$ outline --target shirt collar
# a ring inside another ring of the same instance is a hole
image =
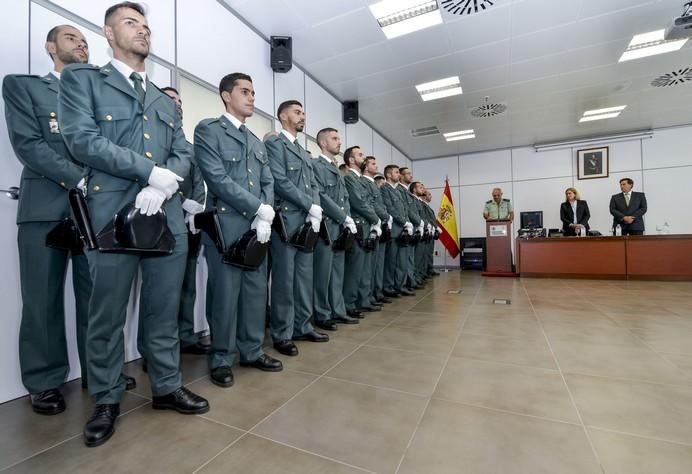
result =
[[[61,77],[61,73],[54,70],[53,70],[49,72],[59,80]]]
[[[134,88],[134,84],[130,77],[131,74],[136,71],[122,61],[112,58],[111,63],[115,69],[119,71],[128,81]],[[142,86],[146,91],[146,72],[137,72],[142,78]]]
[[[319,157],[323,158],[325,160],[330,164],[335,165],[335,162],[331,159],[325,155],[324,154],[320,154]]]
[[[350,168],[349,166],[349,171],[355,173],[358,177],[362,176],[361,173],[357,170],[353,168]]]
[[[362,174],[362,176],[366,178],[372,182],[374,182],[374,178],[369,176],[365,174]]]
[[[245,125],[243,123],[234,116],[228,112],[224,112],[224,116],[238,129],[240,129],[241,125]]]
[[[282,129],[281,132],[283,134],[288,138],[291,143],[295,143],[297,137],[293,136],[292,134],[288,132],[284,129]]]
[[[397,189],[396,188],[398,184],[399,183],[393,184],[387,180],[386,179],[387,184],[393,188],[393,189]]]

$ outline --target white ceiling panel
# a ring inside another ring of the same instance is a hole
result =
[[[387,41],[367,7],[376,0],[269,0],[260,3],[247,0],[224,0],[236,11],[268,37],[279,24],[283,33],[294,36],[294,59],[340,100],[359,100],[361,117],[404,152],[415,159],[476,152],[582,136],[692,123],[692,83],[655,89],[650,82],[657,77],[692,65],[692,42],[677,52],[621,63],[617,62],[633,35],[663,28],[682,11],[683,0],[499,0],[485,12],[462,16],[443,11],[443,24]],[[464,95],[423,103],[414,89],[416,84],[459,74]],[[441,136],[413,139],[409,130],[434,125],[446,129],[474,128],[478,132],[475,140],[447,143]],[[618,119],[579,125],[578,121],[583,110],[627,103],[628,108]],[[491,103],[504,102],[509,107],[503,115],[490,119],[471,119],[470,108],[483,104],[487,95]],[[273,17],[285,15],[280,21]]]

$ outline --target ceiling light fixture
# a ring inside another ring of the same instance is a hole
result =
[[[475,138],[475,134],[473,129],[468,129],[470,130],[466,130],[444,133],[443,135],[447,142],[462,140]]]
[[[385,36],[390,39],[442,23],[442,19],[437,0],[384,0],[369,6],[371,12],[376,19]]]
[[[460,83],[460,80],[458,76],[451,77],[416,85],[416,88],[420,95],[423,101],[429,101],[456,95],[459,95],[463,93]]]
[[[599,109],[590,110],[584,112],[582,117],[579,121],[580,123],[599,120],[614,118],[618,117],[623,110],[628,106],[626,104],[621,106],[617,106]]]
[[[623,53],[618,62],[626,61],[664,53],[672,52],[681,49],[688,40],[688,38],[666,41],[664,37],[665,30],[662,29],[646,33],[635,35],[629,44],[625,52]]]

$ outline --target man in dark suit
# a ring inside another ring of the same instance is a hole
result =
[[[200,414],[209,410],[208,402],[183,386],[179,366],[179,347],[177,313],[187,254],[187,233],[183,217],[181,201],[176,193],[180,181],[189,174],[190,154],[175,104],[151,82],[146,79],[145,60],[149,53],[151,33],[141,5],[125,1],[106,10],[103,31],[113,51],[113,61],[105,66],[72,65],[63,71],[57,109],[63,119],[63,137],[74,158],[87,166],[87,204],[92,225],[97,231],[105,227],[120,209],[133,202],[142,214],[153,215],[165,208],[168,226],[175,239],[174,249],[170,255],[147,257],[137,253],[107,253],[94,250],[87,254],[93,289],[89,305],[89,319],[86,342],[90,394],[95,398],[96,406],[84,429],[84,443],[91,447],[101,445],[112,436],[125,384],[120,374],[124,357],[123,330],[132,283],[141,268],[140,318],[144,318],[140,327],[145,333],[142,339],[148,366],[154,409],[171,409],[186,414]]]
[[[21,75],[7,75],[3,82],[3,93],[9,137],[17,158],[24,164],[17,214],[22,313],[19,342],[19,359],[23,384],[29,392],[33,409],[37,414],[52,415],[66,410],[64,400],[59,390],[69,372],[63,299],[66,267],[71,258],[76,312],[77,343],[84,384],[87,367],[84,344],[87,327],[87,313],[91,287],[87,260],[81,250],[73,251],[46,246],[46,235],[60,222],[70,216],[66,190],[76,187],[83,177],[83,167],[75,161],[63,142],[57,107],[58,90],[61,72],[66,64],[86,63],[89,57],[87,42],[81,32],[72,26],[62,25],[51,29],[46,38],[46,49],[54,63],[54,70],[45,76]]]
[[[643,217],[647,210],[647,201],[644,193],[636,192],[632,191],[634,181],[629,178],[624,178],[619,181],[620,187],[622,192],[612,196],[610,202],[610,212],[613,217],[613,227],[620,225],[622,230],[622,235],[642,235],[645,229]]]
[[[310,223],[314,232],[319,232],[322,218],[318,185],[315,179],[310,156],[300,144],[297,138],[298,133],[303,131],[305,124],[305,115],[300,101],[290,100],[281,103],[276,112],[282,126],[281,132],[266,139],[265,144],[274,181],[275,205],[280,211],[289,239],[306,223]],[[272,273],[271,296],[271,331],[274,347],[280,353],[290,356],[298,356],[298,349],[292,341],[297,340],[321,343],[329,340],[328,336],[315,330],[310,321],[313,314],[313,254],[281,240],[280,236],[275,231],[271,240]]]

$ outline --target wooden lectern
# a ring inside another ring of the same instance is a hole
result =
[[[486,273],[512,273],[512,255],[511,251],[512,231],[512,221],[508,219],[500,220],[486,220]]]

